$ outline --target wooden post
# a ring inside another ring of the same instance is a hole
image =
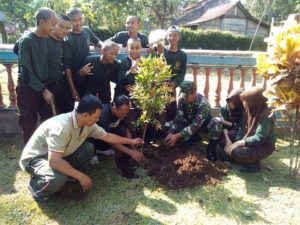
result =
[[[262,81],[261,88],[265,90],[266,90],[267,86],[267,80],[264,76],[262,79]]]
[[[193,65],[192,69],[193,71],[193,78],[194,82],[196,85],[197,87],[197,80],[198,70],[200,69],[197,65]]]
[[[9,97],[10,103],[9,107],[16,107],[17,105],[16,101],[15,86],[12,76],[12,70],[13,64],[6,64],[4,65],[6,68],[8,79],[7,87],[9,92]]]
[[[233,80],[234,76],[235,68],[229,68],[229,73],[230,71],[229,76],[229,84],[227,92],[227,96],[230,94],[233,89]]]
[[[256,68],[255,68],[253,69],[252,70],[252,80],[251,84],[252,82],[252,87],[255,86],[256,86],[256,76],[257,78]]]
[[[206,76],[205,80],[204,95],[208,100],[209,98],[209,88],[210,90],[209,83],[209,79],[211,71],[211,68],[206,67],[205,69],[206,73],[205,76]]]
[[[221,91],[222,88],[221,83],[222,72],[223,68],[217,68],[217,86],[215,92],[215,107],[220,107]]]
[[[3,97],[2,93],[1,82],[0,85],[0,109],[3,108],[7,107],[6,106],[3,101]]]
[[[245,79],[246,69],[245,68],[241,68],[241,72],[240,83],[240,88],[245,88]]]

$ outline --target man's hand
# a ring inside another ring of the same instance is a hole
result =
[[[140,138],[134,138],[136,139],[132,139],[132,144],[131,145],[135,146],[139,146],[143,144],[144,143],[142,139]]]
[[[43,92],[42,92],[44,100],[48,103],[46,104],[50,104],[54,102],[53,95],[47,88],[46,89],[45,88]]]
[[[130,152],[130,156],[136,161],[139,163],[143,163],[141,162],[145,160],[144,154],[139,151],[135,150],[131,150]]]
[[[177,142],[180,137],[181,137],[180,133],[174,134],[170,133],[170,135],[169,133],[165,139],[165,144],[167,148],[170,148],[174,146]]]
[[[78,180],[82,187],[84,192],[89,191],[87,190],[91,189],[92,185],[92,181],[87,175],[83,174],[82,175]]]
[[[72,92],[72,97],[74,101],[79,101],[80,99],[79,95],[76,89],[74,89],[70,92]]]
[[[138,64],[140,60],[141,59],[137,59],[134,63],[130,69],[130,73],[138,73]]]
[[[92,67],[91,63],[89,63],[87,64],[79,70],[80,77],[81,76],[92,75],[94,74],[90,71],[93,69],[93,65]]]

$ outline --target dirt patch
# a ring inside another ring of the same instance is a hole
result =
[[[215,185],[221,182],[221,177],[227,174],[229,169],[225,163],[219,162],[213,163],[209,161],[202,155],[195,151],[190,148],[182,148],[166,149],[162,146],[157,146],[157,148],[152,148],[151,151],[147,151],[146,155],[146,159],[144,164],[144,168],[148,171],[148,175],[151,176],[161,184],[166,187],[172,189],[176,189],[198,185]]]

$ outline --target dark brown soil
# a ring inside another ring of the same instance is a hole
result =
[[[221,182],[221,177],[228,173],[228,167],[223,163],[219,161],[215,163],[209,161],[202,155],[195,151],[190,148],[182,148],[166,149],[162,146],[156,148],[152,148],[150,152],[146,151],[146,159],[144,164],[144,168],[148,171],[148,175],[151,176],[161,184],[166,187],[172,189],[176,189],[198,185],[215,185]]]

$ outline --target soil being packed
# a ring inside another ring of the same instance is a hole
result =
[[[198,185],[215,185],[221,182],[221,177],[228,173],[228,166],[222,162],[218,161],[214,163],[207,160],[204,155],[200,154],[196,151],[186,147],[182,148],[165,149],[162,145],[146,153],[146,159],[144,164],[144,168],[148,171],[148,175],[153,177],[162,185],[168,188],[172,189],[176,189]]]

